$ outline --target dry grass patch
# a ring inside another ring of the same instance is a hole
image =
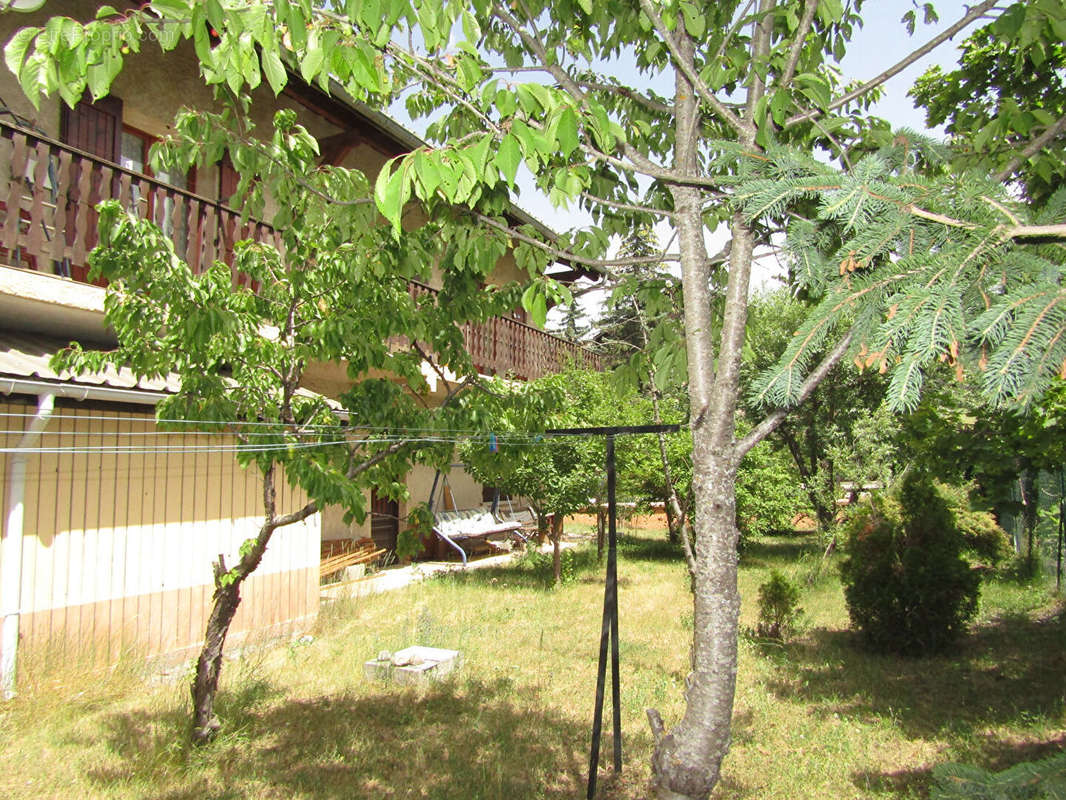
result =
[[[386,595],[324,608],[314,641],[249,651],[226,665],[218,704],[225,728],[216,743],[198,750],[185,745],[188,707],[185,684],[154,686],[128,671],[55,680],[38,673],[17,700],[0,708],[0,796],[16,798],[394,798],[475,799],[573,798],[584,795],[603,587],[593,552],[577,553],[571,582],[552,591],[548,571],[529,562],[447,576]],[[733,748],[717,798],[923,797],[933,763],[963,759],[996,769],[1063,745],[1063,623],[1044,591],[998,583],[986,590],[981,622],[957,658],[909,661],[867,655],[853,645],[834,567],[807,586],[822,554],[810,537],[768,539],[747,548],[742,559],[743,626],[754,627],[756,588],[775,566],[803,582],[806,623],[800,636],[783,646],[742,638]],[[621,652],[626,770],[622,776],[601,775],[601,796],[621,800],[645,798],[651,747],[643,709],[657,706],[668,723],[680,718],[692,623],[686,573],[678,557],[657,532],[633,537],[622,544],[620,564]],[[466,661],[460,674],[423,691],[365,681],[361,664],[384,649],[394,650],[414,643],[460,649]]]

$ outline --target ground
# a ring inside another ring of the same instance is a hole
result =
[[[185,683],[149,683],[129,662],[105,675],[26,661],[22,695],[0,708],[0,796],[15,798],[393,798],[476,799],[572,798],[584,796],[603,585],[593,548],[573,548],[565,586],[550,589],[550,560],[529,558],[517,564],[443,576],[389,594],[334,604],[324,611],[313,640],[249,651],[226,664],[218,706],[225,728],[217,742],[198,751],[185,745],[188,705]],[[1066,705],[1062,681],[1066,660],[1066,625],[1048,591],[1003,581],[985,586],[979,620],[956,657],[912,661],[870,655],[858,649],[849,631],[834,564],[821,565],[821,547],[810,534],[763,539],[748,546],[742,557],[743,626],[754,628],[756,588],[775,565],[803,583],[804,626],[794,641],[778,646],[742,636],[733,747],[714,798],[925,798],[933,764],[959,759],[996,768],[1059,751],[1066,742]],[[657,706],[668,725],[680,716],[692,612],[683,563],[659,530],[642,519],[626,525],[620,560],[621,649],[625,770],[620,778],[610,774],[609,724],[599,797],[623,800],[645,798],[651,744],[644,709]],[[460,675],[426,691],[371,684],[362,675],[362,661],[413,643],[461,649],[466,660]],[[588,527],[570,526],[570,538],[587,536]]]

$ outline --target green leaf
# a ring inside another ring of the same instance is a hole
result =
[[[440,185],[440,172],[436,163],[438,157],[436,153],[428,153],[424,150],[420,150],[415,155],[414,171],[422,190],[422,199],[429,199]]]
[[[684,21],[686,30],[690,36],[696,39],[702,38],[706,28],[706,17],[701,13],[699,9],[690,3],[682,2],[680,6]]]
[[[492,162],[497,166],[509,185],[513,187],[518,168],[522,159],[522,153],[517,139],[513,134],[508,134],[502,140]]]
[[[103,54],[101,63],[89,66],[86,71],[87,84],[94,100],[106,96],[115,78],[121,70],[123,61],[121,57],[108,52]]]
[[[375,203],[379,211],[394,227],[398,226],[400,216],[402,209],[398,207],[397,202],[399,197],[398,193],[392,193],[391,186],[391,165],[401,157],[397,156],[385,163],[378,174],[375,184]]]
[[[277,51],[264,48],[261,53],[262,70],[268,81],[275,95],[278,96],[287,83],[287,74],[284,66]]]
[[[325,53],[318,41],[318,37],[312,32],[308,38],[307,47],[301,60],[300,65],[301,76],[305,82],[311,83],[321,71],[325,58]]]
[[[538,282],[529,286],[522,295],[522,307],[530,314],[530,318],[533,324],[538,327],[543,327],[546,321],[547,309],[547,299],[544,293],[544,288],[542,284]]]
[[[1012,38],[1020,31],[1025,20],[1025,9],[1023,3],[1016,3],[1010,7],[999,16],[993,24],[993,28],[998,35],[1007,38]]]
[[[566,158],[579,146],[579,139],[577,119],[575,113],[570,107],[566,107],[560,116],[556,134],[561,154]]]
[[[464,34],[471,43],[477,43],[481,38],[482,32],[480,26],[475,17],[471,14],[469,10],[464,9],[462,13],[462,26]]]
[[[29,45],[42,29],[30,27],[19,30],[5,47],[4,52],[5,63],[10,71],[16,76],[20,74]]]
[[[843,16],[844,10],[841,0],[819,0],[817,11],[819,17],[826,26],[840,21]]]

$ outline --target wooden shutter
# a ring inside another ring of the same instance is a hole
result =
[[[122,114],[122,102],[118,97],[109,96],[94,102],[85,97],[71,110],[63,103],[61,114],[60,138],[63,142],[100,158],[117,163],[121,150]]]
[[[229,203],[231,197],[236,192],[239,181],[239,176],[234,167],[228,154],[227,153],[219,163],[218,168],[219,188],[218,195],[218,199],[221,203],[225,204]]]
[[[379,495],[376,490],[372,490],[371,499],[371,537],[378,548],[395,551],[399,529],[399,507],[398,502]]]

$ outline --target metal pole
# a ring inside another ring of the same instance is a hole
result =
[[[603,703],[606,679],[608,644],[611,643],[613,724],[614,742],[614,766],[617,773],[622,769],[622,739],[621,735],[618,610],[617,587],[617,525],[616,502],[615,437],[620,434],[638,434],[678,432],[680,425],[653,425],[649,426],[630,426],[554,429],[545,432],[549,435],[558,436],[581,435],[602,435],[606,436],[609,540],[597,681],[587,793],[587,800],[594,800],[602,727]]]
[[[594,713],[586,800],[593,800],[595,793],[597,777],[602,724],[603,705],[605,685],[608,647],[609,636],[612,627],[610,617],[612,585],[610,579],[610,556],[609,554],[607,578],[604,599]]]
[[[620,772],[622,763],[621,754],[620,699],[618,637],[616,506],[616,482],[614,434],[606,434],[608,514],[608,551],[597,682],[587,793],[587,800],[593,800],[595,794],[602,729],[603,703],[605,690],[608,643],[611,643],[613,728],[614,736],[613,751],[615,772]]]
[[[616,494],[615,435],[607,435],[606,440],[609,526],[608,565],[607,583],[609,590],[605,593],[610,597],[612,687],[613,741],[614,768],[616,773],[620,773],[622,768],[622,743],[620,710],[619,635],[617,578],[617,517]]]

